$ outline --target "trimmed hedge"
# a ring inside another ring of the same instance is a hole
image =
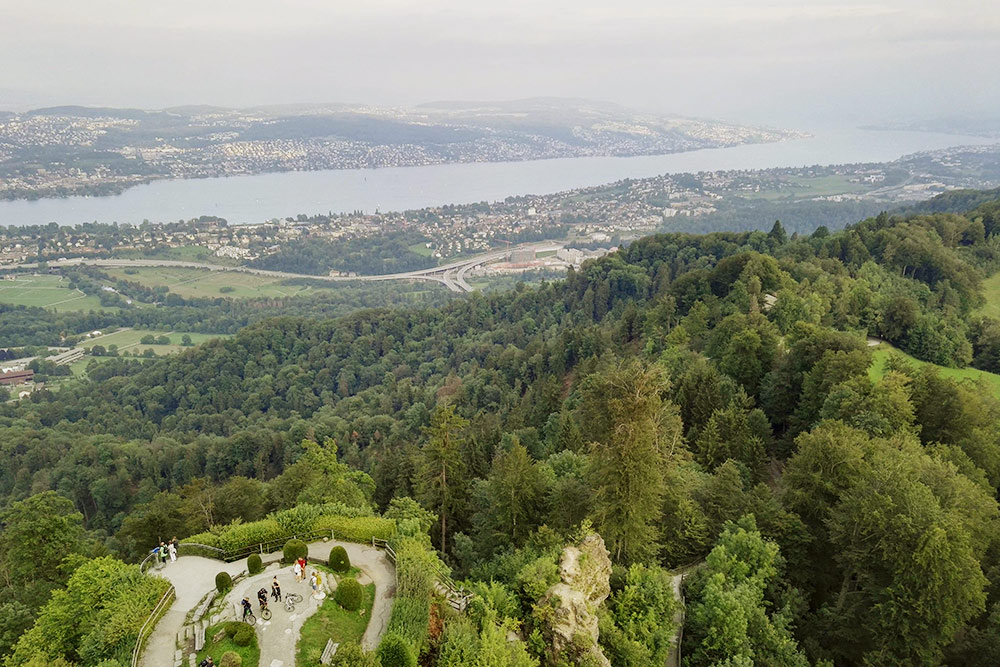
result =
[[[274,519],[265,519],[248,523],[230,525],[219,534],[218,546],[225,551],[231,553],[240,551],[261,543],[280,541],[289,535]]]
[[[376,652],[381,667],[417,667],[417,662],[416,655],[406,640],[398,635],[390,633],[384,636],[379,645]]]
[[[263,571],[263,565],[261,557],[259,554],[255,553],[248,556],[247,563],[248,572],[251,576],[257,574]]]
[[[308,546],[304,541],[297,539],[292,539],[286,542],[283,549],[283,553],[282,562],[286,564],[292,563],[299,558],[308,558]]]
[[[393,520],[380,517],[321,516],[314,522],[313,530],[333,530],[334,539],[353,542],[366,543],[370,544],[373,537],[388,540],[392,538],[396,531],[396,524]]]
[[[336,572],[341,573],[345,573],[350,570],[351,564],[349,557],[345,548],[341,546],[334,546],[330,553],[328,561],[328,565]]]
[[[415,655],[420,655],[427,642],[430,618],[430,606],[434,593],[437,572],[443,565],[430,545],[426,536],[418,537],[399,537],[393,544],[397,557],[396,567],[397,579],[397,597],[393,605],[388,627],[388,631],[397,635],[406,641]]]
[[[358,581],[353,578],[345,578],[339,582],[335,595],[335,599],[341,607],[349,611],[356,611],[360,608],[364,595],[364,590]]]
[[[242,659],[240,655],[233,651],[228,651],[222,655],[219,664],[218,662],[219,667],[242,667]]]
[[[396,522],[392,519],[375,516],[371,508],[356,508],[337,503],[318,505],[302,505],[270,514],[266,519],[245,523],[233,523],[215,532],[198,533],[181,540],[184,544],[196,543],[220,549],[228,553],[241,553],[261,543],[285,541],[292,536],[317,531],[333,531],[336,539],[370,544],[373,538],[390,539],[396,534]],[[219,555],[206,550],[205,557],[215,557]]]
[[[219,593],[224,593],[232,589],[233,582],[231,576],[226,572],[219,572],[215,577],[215,584],[216,588]]]

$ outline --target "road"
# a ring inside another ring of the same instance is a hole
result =
[[[251,268],[243,266],[226,266],[208,263],[175,260],[137,259],[105,259],[77,258],[49,261],[47,266],[54,267],[84,265],[111,268],[169,267],[203,269],[214,271],[231,271],[284,279],[308,279],[332,282],[408,280],[427,280],[441,283],[454,292],[470,292],[474,290],[464,278],[470,270],[487,263],[500,260],[507,256],[511,249],[504,249],[426,269],[400,273],[378,275],[350,276],[311,275]],[[516,246],[521,249],[534,249],[537,253],[561,249],[564,245],[554,240]],[[34,269],[38,267],[37,263],[23,263],[0,268]]]

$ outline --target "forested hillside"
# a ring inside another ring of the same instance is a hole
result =
[[[51,623],[46,594],[75,583],[70,573],[87,558],[106,554],[134,562],[164,533],[224,535],[225,525],[310,506],[357,517],[383,512],[415,546],[428,537],[443,561],[479,595],[469,615],[452,617],[402,584],[412,621],[399,626],[404,642],[427,665],[663,665],[673,631],[669,570],[688,566],[685,665],[995,665],[1000,663],[1000,401],[984,386],[962,383],[894,357],[873,381],[871,344],[884,340],[924,361],[1000,372],[1000,321],[974,314],[984,301],[981,280],[1000,269],[1000,203],[991,200],[964,214],[879,215],[837,232],[788,237],[778,222],[770,232],[661,235],[645,238],[554,283],[423,307],[368,310],[333,319],[297,314],[255,322],[236,333],[172,357],[148,361],[115,358],[92,369],[87,380],[0,406],[0,567],[0,652],[8,653],[25,629]],[[604,540],[611,558],[610,595],[598,610],[599,639],[563,643],[553,629],[559,554],[568,543],[591,549],[591,528]],[[67,540],[34,568],[22,564],[23,525],[41,512]],[[68,639],[59,657],[87,665],[116,656],[112,649],[85,654]],[[38,629],[28,633],[6,665],[27,664]],[[491,647],[495,662],[478,662],[476,647]],[[506,647],[499,629],[518,637]]]

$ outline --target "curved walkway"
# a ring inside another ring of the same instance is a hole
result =
[[[142,667],[174,667],[176,636],[183,626],[187,615],[215,585],[215,574],[224,570],[234,576],[246,570],[246,559],[231,563],[195,556],[183,556],[154,573],[167,579],[175,586],[177,597],[171,608],[162,618],[147,642],[141,663]],[[295,648],[301,628],[306,619],[318,609],[320,602],[312,598],[308,582],[295,582],[290,567],[269,567],[264,573],[239,581],[226,598],[232,611],[244,596],[250,597],[257,611],[256,592],[261,587],[270,589],[270,580],[277,575],[283,591],[300,592],[304,599],[291,614],[272,602],[273,617],[268,623],[258,619],[257,630],[261,652],[261,667],[293,667],[295,663]],[[365,650],[374,650],[387,626],[395,594],[395,571],[393,565],[382,551],[362,544],[334,541],[309,544],[309,558],[326,562],[333,546],[343,546],[348,553],[352,565],[361,569],[376,586],[376,596],[368,626],[361,642]],[[266,563],[280,560],[281,552],[263,556]]]
[[[175,587],[176,598],[170,608],[163,616],[148,639],[140,663],[142,667],[173,667],[176,648],[176,637],[183,627],[188,612],[197,606],[206,593],[215,588],[215,577],[218,572],[225,571],[234,576],[246,569],[245,560],[229,563],[197,556],[184,556],[172,563],[168,563],[162,570],[151,570],[152,574],[164,577]]]

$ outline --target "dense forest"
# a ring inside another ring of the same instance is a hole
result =
[[[399,608],[417,618],[395,637],[425,665],[662,665],[674,632],[670,573],[687,571],[684,658],[689,665],[997,665],[1000,660],[1000,401],[986,388],[895,357],[871,374],[873,342],[886,341],[926,362],[1000,372],[1000,322],[980,315],[984,278],[1000,269],[1000,200],[992,199],[962,213],[881,214],[837,231],[788,236],[779,222],[766,232],[661,235],[644,238],[555,282],[428,305],[371,309],[331,318],[325,310],[256,320],[233,335],[157,361],[114,359],[92,368],[88,379],[0,406],[0,648],[9,667],[27,665],[40,654],[81,664],[116,665],[116,645],[87,628],[46,650],[38,638],[73,601],[82,580],[140,559],[162,534],[225,536],[243,523],[306,512],[385,518],[399,525],[402,553],[423,543],[478,595],[467,615],[439,615],[409,579],[401,579]],[[553,629],[560,554],[568,546],[599,555],[605,545],[612,563],[592,635],[565,642]]]
[[[0,340],[12,347],[31,345],[67,346],[80,342],[86,333],[115,326],[225,334],[232,333],[251,323],[282,315],[308,315],[312,317],[335,317],[361,309],[436,304],[448,301],[452,296],[446,289],[422,284],[347,283],[338,285],[336,290],[317,290],[308,295],[283,298],[230,299],[222,296],[215,298],[185,298],[160,288],[150,288],[133,281],[115,280],[98,268],[62,269],[73,287],[100,298],[105,309],[85,312],[65,311],[0,303]],[[114,285],[118,293],[101,290],[102,285]],[[311,279],[295,279],[294,284],[308,283]],[[330,287],[323,282],[313,287]]]

